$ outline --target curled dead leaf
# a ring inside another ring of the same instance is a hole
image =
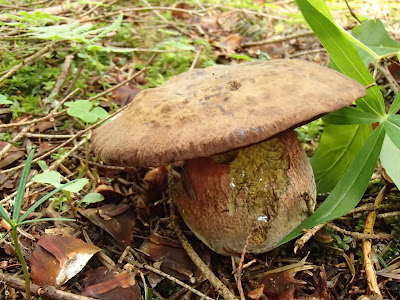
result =
[[[103,266],[85,273],[86,277],[84,281],[82,295],[92,297],[99,299],[128,299],[132,300],[141,299],[141,294],[139,286],[135,279],[135,274],[127,271],[115,268],[109,269]]]
[[[32,281],[36,284],[43,286],[48,285],[55,286],[59,286],[63,284],[80,272],[92,256],[101,250],[101,249],[93,245],[88,244],[79,239],[69,237],[45,235],[40,238],[33,253],[30,258],[31,272]]]

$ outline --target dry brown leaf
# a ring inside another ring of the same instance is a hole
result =
[[[168,274],[172,275],[181,280],[186,280],[191,279],[196,268],[195,266],[183,248],[178,244],[168,239],[162,237],[153,233],[151,233],[150,239],[144,241],[140,247],[140,250],[150,257],[150,259],[156,262],[160,262],[160,269]],[[155,239],[156,243],[152,241]]]
[[[191,17],[190,13],[182,11],[171,11],[171,15],[173,18],[182,19],[190,19]],[[179,3],[175,5],[175,8],[190,10],[191,8],[191,6],[189,4],[185,3]]]
[[[135,279],[135,274],[117,268],[109,269],[103,266],[85,273],[86,277],[84,281],[82,295],[104,300],[109,299],[111,300],[116,299],[128,299],[130,300],[141,299],[141,294],[139,286]]]
[[[33,282],[42,286],[46,285],[59,286],[63,284],[80,272],[90,258],[101,249],[93,245],[88,244],[79,239],[67,237],[46,235],[40,238],[34,251],[30,258],[31,272],[31,277]]]
[[[0,169],[1,169],[11,164],[17,160],[25,155],[24,151],[20,150],[14,146],[11,146],[10,150],[8,152],[5,157],[1,160],[0,161]],[[4,141],[0,141],[0,150],[1,150],[8,145],[9,145],[9,143]]]
[[[135,231],[136,220],[134,211],[129,205],[125,204],[108,204],[95,209],[92,208],[80,210],[80,213],[92,222],[92,223],[108,232],[113,238],[124,246],[130,245],[133,240],[133,235]]]
[[[224,50],[229,54],[234,54],[236,50],[240,48],[241,47],[242,37],[238,35],[229,35],[229,36],[225,38],[222,42],[216,43],[216,46]]]

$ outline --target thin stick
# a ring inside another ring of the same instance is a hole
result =
[[[24,128],[12,139],[11,143],[7,144],[0,152],[0,161],[5,156],[8,151],[12,146],[14,144],[24,137],[26,133],[33,125],[31,125],[29,126]]]
[[[51,43],[32,55],[25,59],[23,61],[11,68],[10,68],[8,72],[0,78],[0,87],[4,84],[4,80],[12,76],[19,71],[22,67],[31,63],[48,51],[51,49],[54,44],[55,43]]]
[[[311,36],[315,34],[311,31],[306,31],[308,32],[298,33],[294,34],[283,37],[279,37],[268,39],[252,42],[245,43],[240,46],[244,47],[248,47],[264,45],[273,44],[286,41],[297,38],[309,36]]]
[[[355,239],[357,240],[368,239],[385,240],[389,240],[394,238],[394,234],[388,234],[384,233],[380,234],[368,234],[356,232],[353,232],[345,230],[333,224],[328,223],[326,226],[331,228],[334,230],[346,235],[350,236]]]
[[[59,93],[68,75],[71,64],[74,57],[73,55],[66,55],[64,63],[63,68],[59,76],[55,85],[50,94],[47,98],[43,99],[43,103],[47,104],[51,102]]]
[[[197,62],[201,54],[204,49],[204,48],[201,44],[201,48],[200,46],[199,48],[196,52],[195,58],[194,59],[189,70],[190,70],[190,71],[194,69]]]
[[[325,221],[324,223],[317,225],[310,229],[304,230],[303,231],[304,233],[302,237],[296,240],[294,249],[294,253],[298,253],[296,252],[303,247],[308,240],[312,237],[323,227],[328,223],[326,222]]]
[[[134,269],[129,265],[131,265],[138,268],[143,268],[162,276],[176,283],[184,288],[205,299],[209,300],[213,300],[213,299],[193,288],[185,283],[174,277],[170,275],[165,273],[160,270],[145,264],[141,264],[137,262],[131,257],[128,256],[124,259],[129,262],[128,263],[128,264],[124,266],[124,269]]]
[[[247,238],[242,252],[241,257],[239,264],[239,265],[236,271],[237,271],[236,275],[237,287],[240,295],[240,299],[242,300],[246,300],[246,298],[243,289],[241,280],[243,267],[245,255],[248,247],[249,242],[252,236],[255,229],[255,224],[253,224],[251,228]]]
[[[31,294],[45,298],[52,299],[75,300],[93,300],[93,298],[78,295],[59,290],[54,287],[50,286],[43,288],[35,284],[30,283],[30,290]],[[0,282],[1,282],[10,287],[20,291],[24,291],[25,289],[24,281],[17,277],[10,274],[4,273],[0,273]]]
[[[362,245],[363,254],[364,260],[364,264],[369,288],[373,294],[377,297],[382,297],[377,280],[377,278],[372,259],[372,243],[370,239],[364,239]],[[373,234],[373,227],[375,223],[376,215],[376,210],[370,211],[365,222],[365,225],[363,233],[366,234]],[[375,200],[374,205],[379,205],[382,201],[389,189],[386,184],[378,194]]]

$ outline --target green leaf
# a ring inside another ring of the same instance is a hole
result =
[[[323,0],[315,0],[311,1],[303,0],[296,0],[297,3],[304,17],[311,28],[327,51],[332,61],[337,67],[340,72],[356,80],[366,86],[375,82],[369,71],[365,66],[356,49],[349,40],[344,30],[333,21],[331,17],[326,17],[327,6]],[[374,86],[367,90],[367,96],[361,99],[356,102],[363,110],[372,114],[381,115],[385,114],[383,99],[378,87]]]
[[[349,107],[345,107],[337,111],[331,113],[323,117],[322,119],[325,123],[339,125],[362,124],[370,124],[376,122],[380,122],[382,119],[382,117],[378,115],[372,114],[359,110]]]
[[[32,150],[29,154],[25,163],[25,165],[22,172],[20,181],[19,183],[14,205],[13,212],[13,221],[17,221],[19,217],[21,208],[22,207],[23,197],[25,190],[25,188],[30,170],[31,166],[31,163],[33,159],[34,154],[34,150]]]
[[[330,192],[338,182],[347,168],[359,151],[364,142],[367,138],[372,130],[371,126],[367,125],[344,125],[340,126],[327,124],[324,129],[318,149],[310,161],[314,171],[315,179],[319,193]]]
[[[91,203],[95,203],[100,202],[104,200],[104,196],[102,194],[98,193],[89,193],[80,200],[79,203],[87,203],[87,204]]]
[[[37,161],[37,163],[38,164],[42,171],[46,171],[48,168],[48,167],[45,161],[44,160],[41,160]]]
[[[385,128],[387,134],[395,145],[400,148],[400,115],[395,114],[388,117],[386,121],[383,124]]]
[[[339,182],[328,197],[308,219],[303,222],[279,243],[279,245],[285,243],[301,234],[303,229],[307,229],[327,221],[340,217],[347,213],[357,205],[365,191],[371,178],[372,174],[374,170],[381,150],[385,134],[382,124],[374,130],[348,168]]]
[[[86,100],[78,100],[74,102],[66,102],[65,105],[71,108],[67,109],[67,113],[71,116],[76,117],[87,123],[95,123],[99,118],[102,119],[108,117],[108,113],[102,108],[101,107],[97,107],[92,109],[93,105],[90,101]]]
[[[400,51],[400,42],[397,41],[391,38],[385,29],[384,24],[378,19],[374,20],[370,20],[366,21],[359,25],[353,28],[352,33],[354,37],[355,37],[365,45],[377,54],[383,56]],[[360,48],[356,50],[358,50],[363,61],[365,65],[375,60],[376,59],[364,50]]]
[[[400,162],[400,148],[395,145],[388,135],[385,135],[385,137],[381,151],[380,158],[382,165],[386,171],[397,187],[400,190],[400,174],[399,170]]]
[[[109,113],[104,109],[100,107],[95,107],[91,112],[97,116],[100,120],[102,120],[108,117],[109,115]]]
[[[89,180],[86,178],[82,178],[78,179],[72,184],[62,189],[71,192],[78,193],[85,185],[89,183]]]
[[[388,110],[388,115],[396,114],[399,111],[400,107],[400,91],[396,96],[393,102],[390,107],[389,112]]]
[[[55,171],[49,171],[39,174],[35,175],[32,179],[32,181],[39,183],[43,183],[50,184],[57,188],[58,187],[61,185],[61,175],[59,172]]]
[[[10,100],[8,100],[6,96],[1,94],[0,95],[0,105],[9,105],[14,103]]]

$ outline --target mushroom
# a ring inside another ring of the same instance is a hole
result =
[[[175,187],[175,201],[182,218],[198,238],[216,252],[225,255],[241,253],[251,230],[247,251],[251,253],[261,253],[273,249],[279,241],[301,223],[315,208],[316,189],[311,167],[293,128],[350,104],[358,98],[366,95],[366,88],[357,82],[335,71],[306,61],[277,59],[266,62],[253,62],[227,66],[216,66],[189,71],[173,77],[159,87],[142,91],[119,117],[95,130],[92,139],[93,149],[99,158],[110,164],[148,167],[166,165],[179,161],[185,161],[181,180]]]

